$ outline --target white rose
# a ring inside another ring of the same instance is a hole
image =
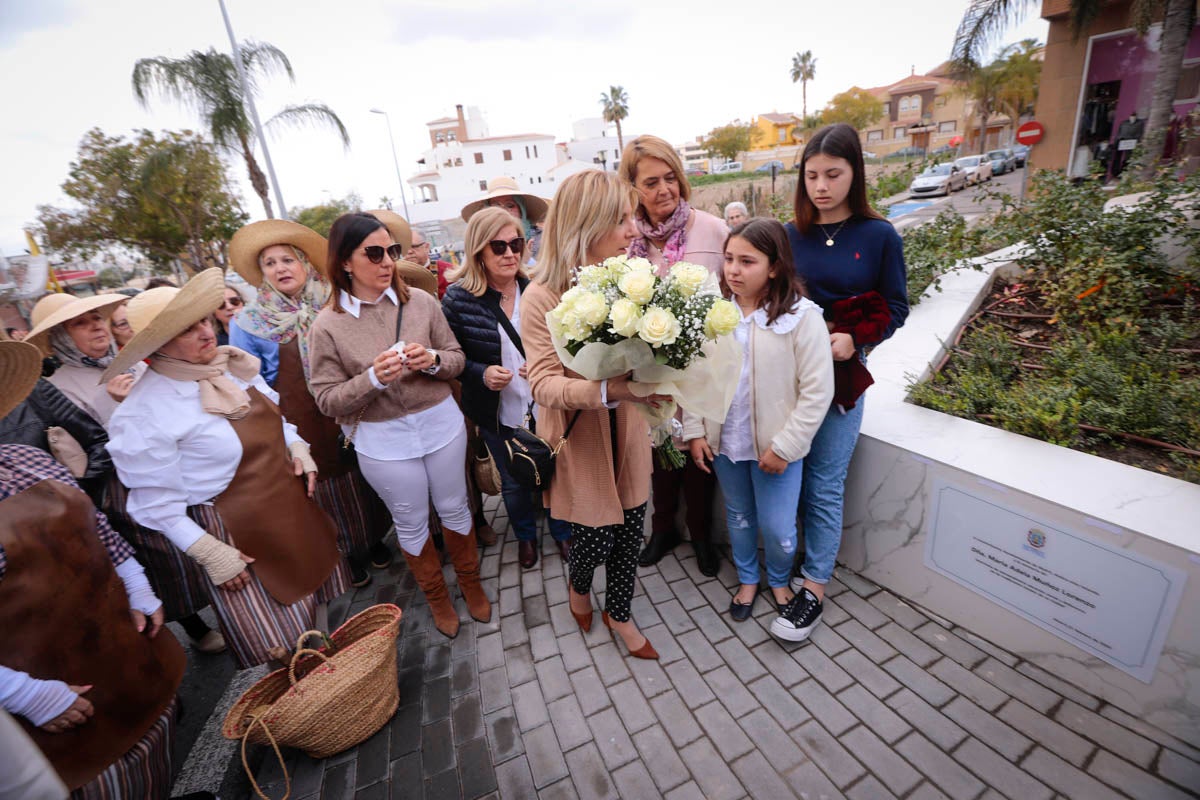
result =
[[[608,305],[603,295],[598,292],[584,291],[576,298],[573,304],[573,311],[585,322],[590,326],[596,326],[604,322],[608,316]]]
[[[609,274],[606,268],[599,266],[587,266],[579,270],[577,279],[579,286],[594,290],[602,288],[609,280]]]
[[[652,299],[655,289],[656,279],[653,272],[637,271],[631,271],[623,275],[618,282],[618,288],[631,300],[640,305],[644,305]]]
[[[639,333],[639,325],[642,315],[640,306],[629,299],[621,298],[613,303],[609,317],[612,323],[609,331],[625,338],[631,338]]]
[[[669,310],[652,306],[645,311],[640,322],[638,336],[654,347],[673,344],[680,333],[682,328],[678,320]]]
[[[731,301],[718,298],[708,310],[704,322],[704,333],[707,338],[712,339],[728,334],[735,330],[741,319],[740,313]]]
[[[643,257],[637,257],[626,260],[627,271],[636,272],[644,272],[655,273],[655,267],[650,261]]]
[[[704,285],[709,276],[709,271],[705,266],[684,262],[679,262],[671,267],[670,273],[673,283],[684,297],[690,297]]]

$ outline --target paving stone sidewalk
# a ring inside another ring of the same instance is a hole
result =
[[[568,611],[566,569],[547,535],[538,568],[521,570],[503,512],[493,497],[487,507],[502,540],[481,553],[484,587],[495,604],[491,624],[473,622],[458,597],[462,629],[453,641],[434,630],[427,605],[402,561],[330,610],[333,624],[377,602],[395,602],[405,610],[399,647],[400,709],[389,724],[359,747],[320,762],[285,750],[293,798],[502,798],[506,800],[752,798],[1011,798],[1019,800],[1198,797],[1200,752],[839,567],[830,588],[823,621],[807,644],[783,646],[766,632],[774,614],[762,594],[753,619],[734,624],[725,613],[737,575],[726,559],[717,578],[702,577],[686,543],[653,568],[641,569],[633,616],[661,655],[661,662],[637,660],[596,618],[590,634],[582,634]],[[283,797],[285,781],[274,759],[260,752],[259,782],[271,798]],[[603,570],[597,570],[595,589],[603,597]]]

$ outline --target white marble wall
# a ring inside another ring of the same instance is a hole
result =
[[[864,425],[847,484],[845,531],[840,561],[879,584],[1171,734],[1200,746],[1200,490],[1198,486],[918,407],[905,401],[909,376],[924,376],[990,285],[992,271],[1006,267],[1012,252],[989,259],[985,271],[962,270],[943,279],[943,290],[917,304],[904,328],[872,354],[870,366],[877,383],[867,393]],[[924,555],[933,481],[939,477],[1051,524],[1085,533],[1101,543],[1178,567],[1188,575],[1182,598],[1152,682],[1146,684],[925,566]]]

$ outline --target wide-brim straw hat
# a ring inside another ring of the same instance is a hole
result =
[[[127,320],[135,335],[117,354],[100,378],[100,383],[104,383],[148,357],[196,323],[215,312],[224,302],[224,278],[221,268],[213,267],[197,274],[182,288],[160,287],[143,292],[131,299],[127,307]]]
[[[379,219],[387,228],[394,242],[401,245],[406,253],[412,246],[412,229],[410,223],[401,216],[393,211],[386,209],[378,209],[365,212]]]
[[[320,272],[324,272],[328,246],[326,239],[306,226],[292,221],[272,219],[251,223],[238,230],[231,239],[229,247],[229,260],[234,269],[245,281],[255,287],[260,287],[264,278],[258,259],[261,252],[272,245],[290,245],[302,251],[311,265]]]
[[[44,297],[37,301],[31,313],[32,328],[25,340],[39,347],[45,347],[49,333],[54,327],[91,311],[97,311],[107,319],[116,307],[130,298],[121,294],[106,294],[87,297],[78,297],[64,293],[56,293]]]
[[[515,179],[505,176],[488,180],[486,193],[483,197],[464,206],[461,212],[461,216],[465,221],[469,221],[470,217],[478,211],[487,206],[488,201],[505,196],[513,196],[521,198],[524,202],[526,212],[530,222],[537,223],[543,219],[548,209],[548,205],[546,200],[535,195],[525,193],[521,191]]]
[[[42,354],[36,346],[22,341],[0,340],[0,418],[7,416],[13,409],[28,397],[41,375],[42,367]]]

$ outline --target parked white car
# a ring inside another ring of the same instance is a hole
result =
[[[982,154],[958,158],[954,163],[966,173],[968,185],[973,185],[992,180],[992,161]]]
[[[742,171],[742,163],[739,161],[732,161],[715,167],[711,170],[712,174],[730,173]]]
[[[911,196],[923,196],[939,194],[948,195],[954,191],[965,188],[967,181],[966,173],[955,163],[944,163],[929,167],[912,181],[909,190]]]

